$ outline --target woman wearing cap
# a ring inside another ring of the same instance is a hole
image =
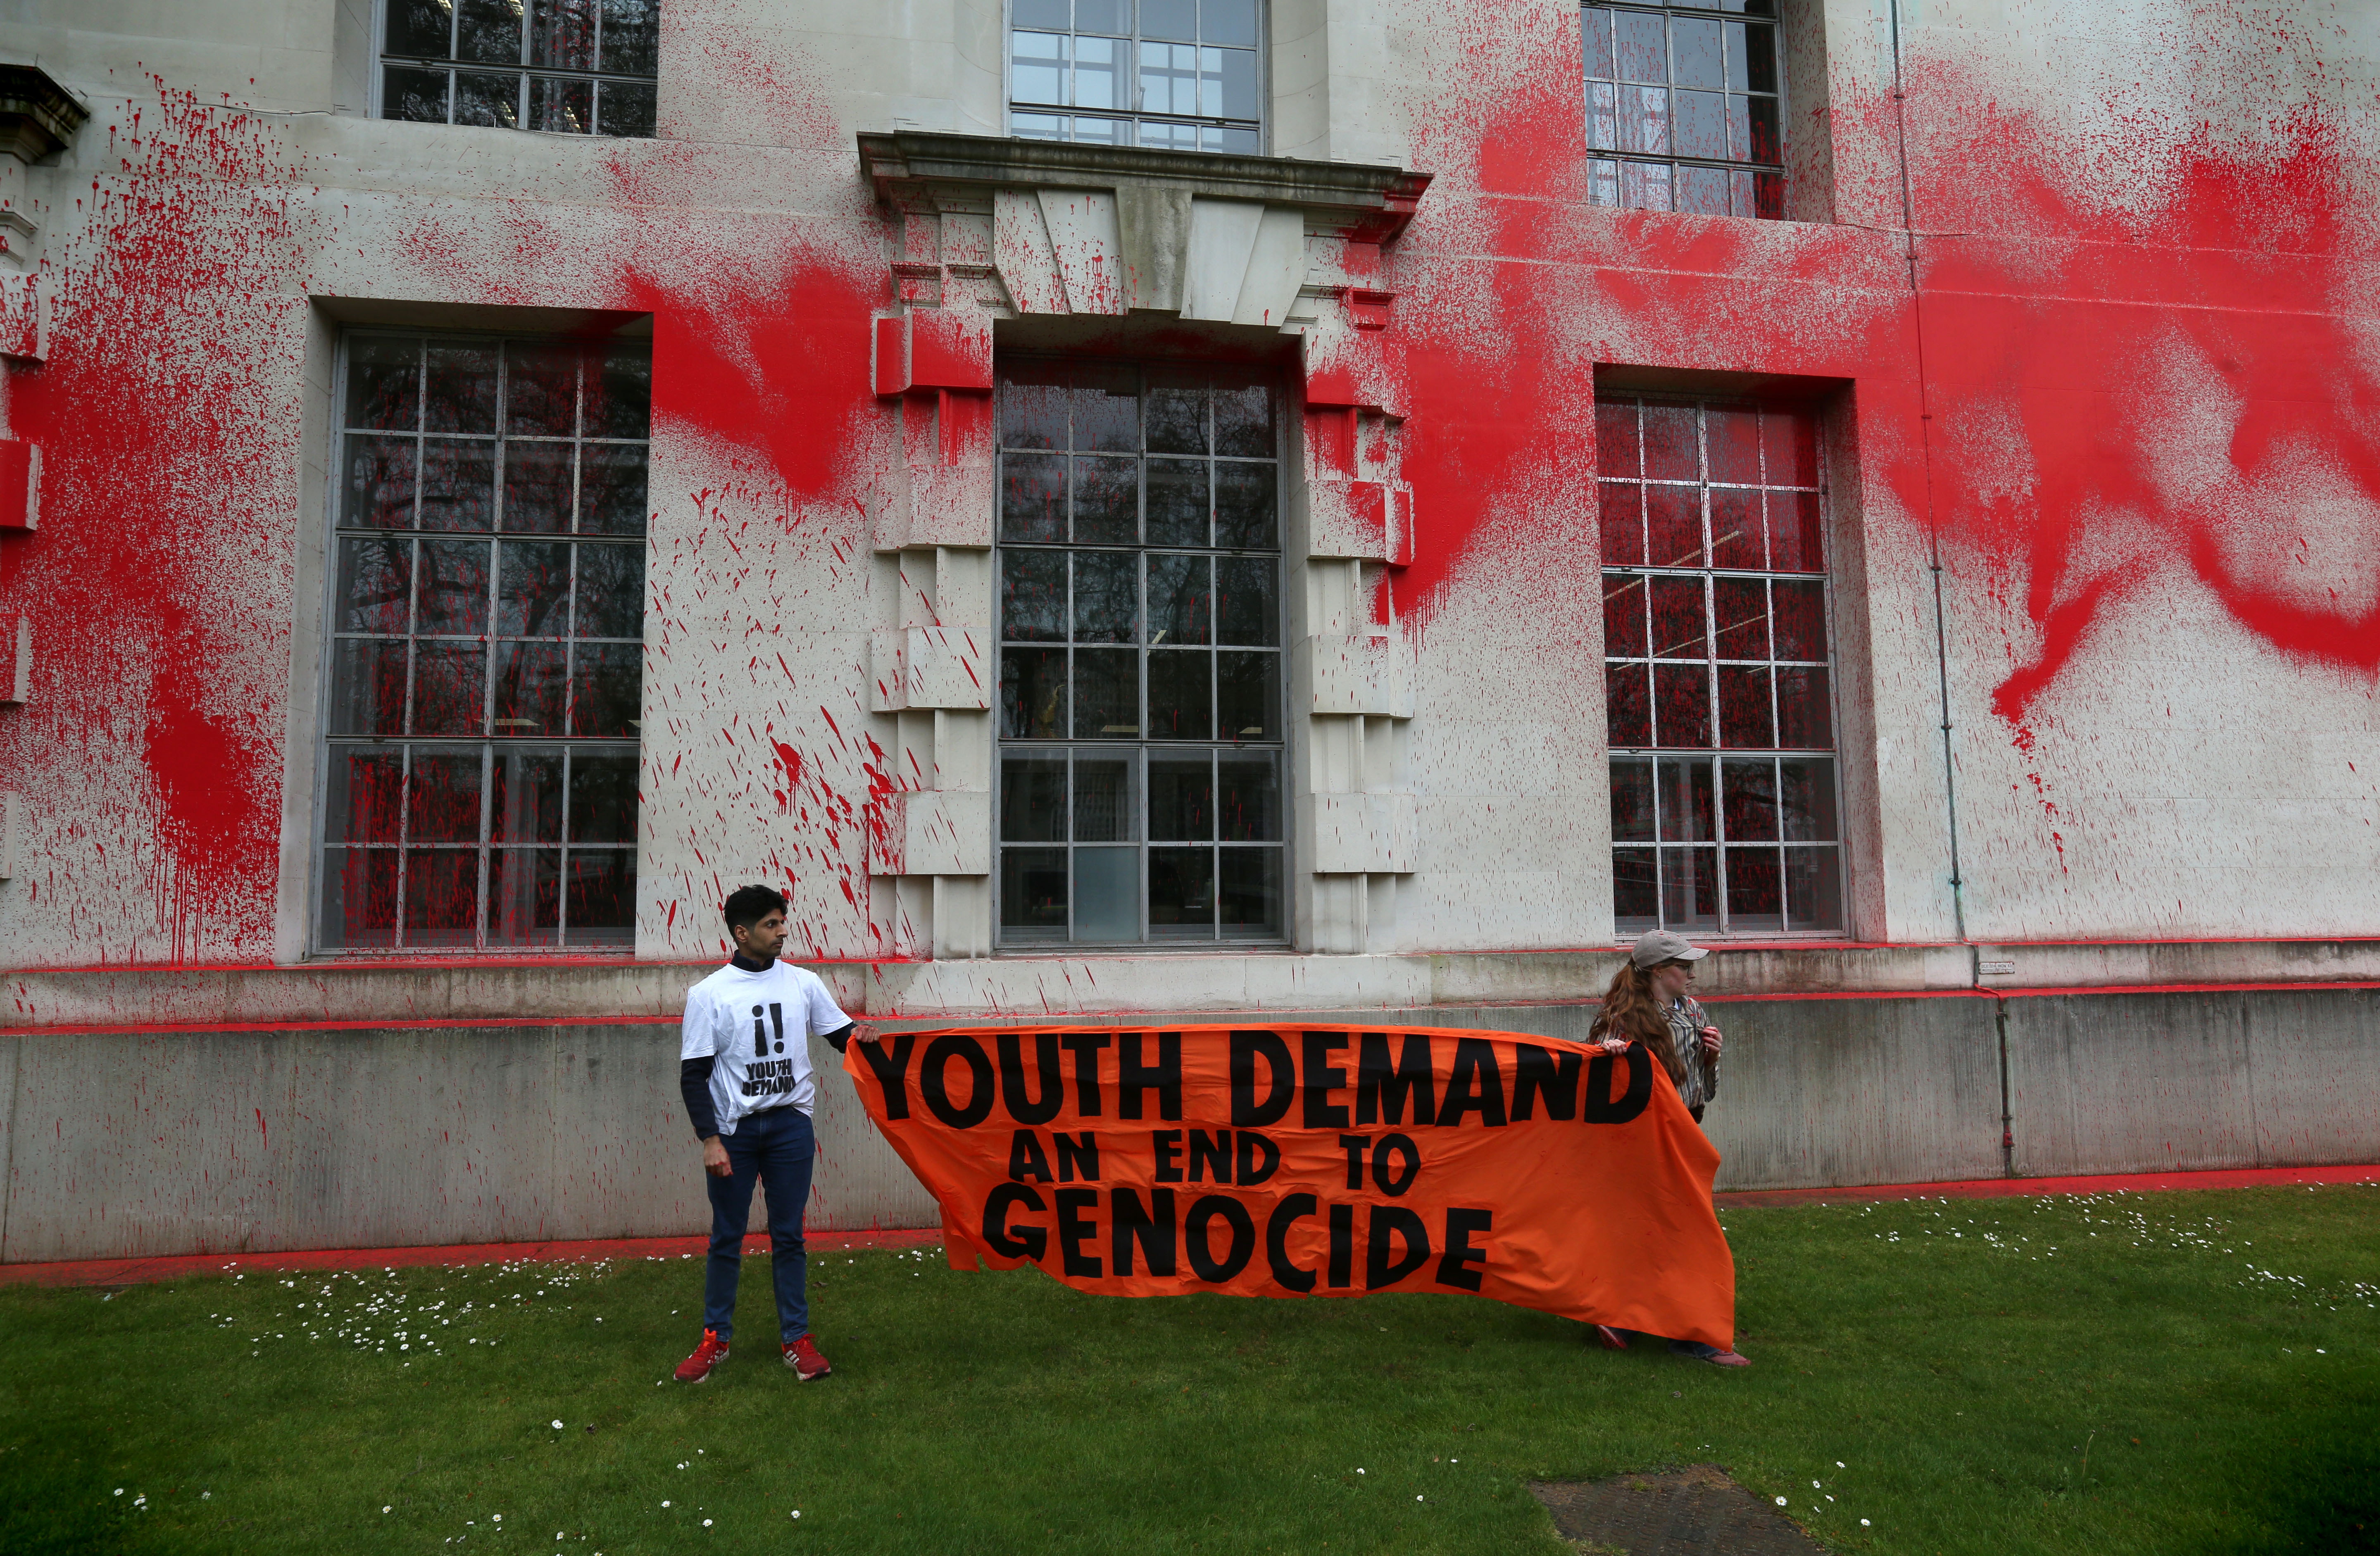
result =
[[[1723,1038],[1698,1003],[1686,994],[1694,978],[1694,963],[1709,954],[1673,932],[1656,930],[1635,942],[1628,962],[1616,973],[1590,1030],[1589,1039],[1616,1055],[1638,1041],[1661,1064],[1697,1124],[1717,1090]],[[1750,1366],[1747,1357],[1700,1342],[1670,1340],[1671,1352],[1724,1367]],[[1627,1349],[1630,1332],[1597,1324],[1597,1334],[1607,1349]]]

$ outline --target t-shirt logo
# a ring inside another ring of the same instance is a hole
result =
[[[751,1008],[754,1020],[754,1052],[756,1056],[765,1057],[771,1052],[770,1038],[762,1024],[763,1007],[757,1004]],[[773,1003],[765,1007],[768,1017],[774,1029],[774,1052],[780,1053],[784,1052],[783,1028],[781,1004]]]

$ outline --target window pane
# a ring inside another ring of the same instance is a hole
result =
[[[1827,749],[1833,744],[1828,672],[1818,667],[1781,667],[1776,671],[1779,746],[1791,749]]]
[[[407,644],[401,640],[346,639],[338,641],[334,653],[331,734],[342,735],[397,735],[403,732],[407,685]]]
[[[1770,668],[1766,665],[1722,665],[1718,668],[1719,744],[1724,748],[1742,749],[1767,749],[1775,745],[1770,702]]]
[[[1275,842],[1284,837],[1280,779],[1280,756],[1273,752],[1225,752],[1219,754],[1217,814],[1220,836],[1225,842]]]
[[[575,945],[625,945],[633,942],[636,887],[636,856],[633,850],[591,850],[574,848],[567,853],[565,913],[566,942]]]
[[[1645,560],[1643,487],[1632,481],[1601,482],[1599,523],[1601,537],[1601,560],[1609,565],[1638,565]]]
[[[522,63],[523,34],[523,14],[517,0],[458,0],[457,58],[486,63],[516,64]]]
[[[1747,100],[1749,121],[1749,161],[1773,164],[1782,162],[1781,142],[1778,99],[1767,97],[1755,97]]]
[[[321,932],[324,946],[334,949],[388,948],[395,944],[400,854],[395,849],[326,849]]]
[[[1067,580],[1067,553],[1038,550],[1004,550],[1001,554],[1002,586],[1001,638],[1007,641],[1036,642],[1063,642],[1066,636]]]
[[[1666,22],[1660,16],[1632,11],[1617,12],[1617,56],[1621,79],[1633,81],[1665,82],[1669,79]]]
[[[657,73],[657,42],[659,0],[601,0],[600,67],[607,72],[650,77]],[[650,100],[647,98],[648,129],[615,133],[650,133]],[[606,83],[606,98],[613,89]]]
[[[1042,938],[1062,937],[1067,926],[1068,909],[1067,850],[1062,849],[1002,849],[1001,856],[1001,919],[1003,931],[1043,930]]]
[[[1671,150],[1682,156],[1724,159],[1729,155],[1724,100],[1720,93],[1680,90],[1674,93],[1674,117]],[[1682,168],[1678,209],[1726,215],[1728,208],[1726,174],[1722,170]]]
[[[584,435],[609,438],[646,438],[650,430],[651,364],[649,347],[616,346],[605,349],[588,376]]]
[[[1725,85],[1721,55],[1721,23],[1715,19],[1678,18],[1671,21],[1674,82],[1681,86],[1717,90]]]
[[[1611,664],[1606,666],[1608,745],[1614,748],[1641,748],[1652,745],[1651,718],[1647,667],[1642,664]]]
[[[1076,456],[1073,459],[1073,540],[1088,544],[1135,544],[1138,540],[1138,460],[1128,457]]]
[[[340,565],[334,631],[402,637],[407,631],[409,616],[412,542],[406,538],[344,539],[339,545]]]
[[[1002,842],[1062,842],[1066,840],[1066,757],[1062,753],[1004,757],[1002,763],[1001,838]]]
[[[1276,646],[1280,641],[1281,614],[1277,589],[1278,563],[1271,557],[1225,557],[1216,559],[1219,641],[1232,644]]]
[[[436,59],[450,57],[452,16],[451,7],[438,0],[388,0],[386,10],[385,51],[390,54]]]
[[[1128,847],[1077,847],[1072,851],[1075,903],[1073,939],[1078,942],[1123,942],[1140,939],[1139,884],[1139,849]]]
[[[1789,842],[1838,840],[1833,761],[1821,759],[1787,759],[1781,762],[1780,804],[1783,837]]]
[[[568,531],[573,501],[573,444],[566,443],[509,443],[504,444],[504,529],[516,532],[561,533]]]
[[[1654,667],[1656,743],[1664,747],[1706,747],[1711,744],[1707,673],[1702,664],[1661,664]]]
[[[1148,759],[1148,838],[1153,841],[1178,842],[1211,842],[1215,836],[1214,761],[1209,752],[1151,754]]]
[[[1621,204],[1629,209],[1667,211],[1672,208],[1671,168],[1666,164],[1657,164],[1630,161],[1621,163]]]
[[[1713,581],[1717,652],[1718,659],[1767,659],[1768,647],[1767,583],[1759,578],[1720,577]]]
[[[1212,595],[1210,557],[1172,553],[1149,553],[1147,559],[1149,638],[1151,645],[1184,646],[1206,645],[1210,641]]]
[[[1670,93],[1667,88],[1624,86],[1619,89],[1619,151],[1661,156],[1670,150]],[[1668,209],[1667,198],[1656,202],[1642,194],[1632,198],[1623,194],[1623,201],[1636,208]],[[1642,164],[1627,164],[1640,180],[1656,175],[1666,182],[1667,167],[1645,168]]]
[[[1130,44],[1127,41],[1099,37],[1078,37],[1074,40],[1075,64],[1074,93],[1070,101],[1076,105],[1098,109],[1123,109],[1131,106],[1126,100]]]
[[[1592,160],[1589,164],[1589,188],[1591,203],[1598,206],[1615,208],[1621,204],[1618,162],[1607,160]]]
[[[419,527],[425,530],[487,531],[494,528],[496,445],[492,442],[433,438],[424,441],[422,458],[422,489]]]
[[[1623,935],[1657,925],[1658,903],[1655,850],[1648,848],[1616,848],[1613,854],[1614,908],[1617,926]]]
[[[1655,815],[1653,787],[1653,763],[1645,760],[1616,760],[1610,763],[1610,793],[1611,835],[1616,842],[1650,841],[1654,838]]]
[[[1209,465],[1204,460],[1150,458],[1146,465],[1148,493],[1148,542],[1153,545],[1207,546],[1209,542]]]
[[[1823,661],[1827,656],[1824,586],[1817,581],[1779,580],[1773,584],[1776,658],[1791,661]]]
[[[530,0],[530,64],[574,70],[593,70],[596,61],[596,0]]]
[[[1705,842],[1716,838],[1712,763],[1706,759],[1663,759],[1656,762],[1657,799],[1660,837],[1663,842]]]
[[[1137,737],[1141,732],[1136,650],[1076,650],[1074,656],[1074,735],[1078,738]]]
[[[1271,464],[1221,463],[1215,467],[1216,498],[1215,545],[1228,549],[1275,549],[1279,544],[1276,509],[1277,467]]]
[[[1214,848],[1154,847],[1149,850],[1149,920],[1152,935],[1163,938],[1208,938],[1212,936],[1215,915]]]
[[[1773,846],[1732,847],[1726,848],[1727,898],[1730,932],[1739,933],[1783,930],[1784,918],[1779,850]]]
[[[459,125],[508,128],[518,128],[520,77],[516,75],[457,71],[455,81],[455,99],[453,122]]]
[[[427,351],[426,407],[429,432],[487,434],[496,432],[496,405],[499,378],[499,353],[494,346],[431,343]]]
[[[1140,28],[1143,37],[1194,42],[1196,37],[1196,0],[1140,0]]]
[[[1149,738],[1163,740],[1208,740],[1213,738],[1212,684],[1213,656],[1206,651],[1153,650],[1148,655]]]
[[[1064,31],[1072,26],[1068,0],[1014,0],[1012,19],[1017,27],[1045,29]]]
[[[1717,850],[1708,846],[1687,849],[1662,849],[1659,855],[1661,908],[1664,924],[1670,928],[1688,930],[1715,930],[1718,927]]]
[[[1075,0],[1074,25],[1078,31],[1114,35],[1129,35],[1133,30],[1134,0]]]
[[[481,753],[478,746],[459,750],[417,747],[412,749],[407,808],[407,841],[415,844],[455,843],[477,844],[480,837]]]
[[[1283,849],[1234,847],[1220,850],[1219,914],[1222,937],[1229,939],[1277,938],[1284,934]]]
[[[331,754],[326,790],[325,841],[336,843],[399,843],[399,810],[403,780],[403,748],[396,747],[335,747]]]
[[[416,339],[356,337],[348,350],[346,426],[353,428],[408,431],[419,428],[420,391],[420,345]]]
[[[1773,92],[1777,91],[1775,55],[1775,29],[1766,26],[1752,25],[1742,28],[1746,64],[1742,82],[1747,90],[1761,92]]]
[[[640,547],[612,545],[583,545],[576,548],[577,567],[577,596],[572,633],[578,638],[640,638],[644,600],[643,551]],[[558,635],[561,626],[557,621],[551,629]],[[521,548],[506,546],[507,554]]]
[[[1009,455],[1002,457],[1002,540],[1012,542],[1061,541],[1066,540],[1065,494],[1067,458],[1062,455]]]
[[[1840,852],[1834,848],[1788,848],[1784,850],[1788,927],[1796,930],[1840,930],[1843,927]]]
[[[1258,55],[1252,49],[1202,49],[1202,58],[1213,60],[1220,80],[1218,106],[1203,108],[1203,112],[1234,119],[1255,119],[1260,115]]]
[[[404,940],[408,946],[472,948],[476,945],[480,854],[474,849],[407,850],[404,892]]]
[[[489,945],[527,948],[551,947],[559,943],[561,901],[560,870],[562,855],[557,848],[516,848],[492,851],[489,861],[490,899],[487,933]]]
[[[382,117],[394,120],[443,123],[447,121],[447,97],[449,72],[390,66],[383,72]],[[389,888],[394,893],[393,878]]]
[[[416,645],[411,734],[429,735],[479,735],[484,732],[487,654],[486,645],[426,640]]]
[[[1233,44],[1253,47],[1258,43],[1256,0],[1202,0],[1200,23],[1202,40],[1210,43]]]
[[[641,644],[578,644],[572,650],[573,677],[569,733],[580,737],[635,738],[639,734],[641,705]]]
[[[1012,98],[1020,103],[1063,104],[1068,101],[1065,89],[1067,37],[1019,30],[1012,33]]]
[[[1584,10],[1582,23],[1584,66],[1585,73],[1589,79],[1611,79],[1614,75],[1611,12],[1598,7],[1587,7]]]
[[[1207,393],[1202,384],[1168,381],[1154,372],[1146,399],[1146,434],[1149,452],[1202,455],[1208,453],[1206,420]],[[1157,479],[1152,472],[1151,488],[1153,504]],[[1151,472],[1161,463],[1172,462],[1150,461]]]
[[[1776,764],[1770,760],[1721,761],[1721,813],[1727,839],[1731,842],[1774,842],[1779,836]]]
[[[481,541],[427,540],[419,543],[417,631],[427,634],[479,636],[487,632],[490,608],[490,544]]]
[[[1770,565],[1779,571],[1819,571],[1824,567],[1819,499],[1816,492],[1771,492],[1766,494],[1771,554]]]
[[[1248,652],[1225,650],[1217,655],[1220,737],[1231,741],[1275,741],[1284,738],[1280,710],[1280,654],[1267,651]]]
[[[644,535],[649,513],[647,498],[648,454],[643,445],[588,444],[580,448],[579,532],[588,534]]]
[[[1641,658],[1648,655],[1646,578],[1642,575],[1605,574],[1603,609],[1607,656],[1616,658]]]
[[[507,371],[504,393],[504,430],[509,434],[537,436],[571,436],[576,431],[578,352],[574,346],[513,343],[507,348]]]
[[[1647,405],[1643,408],[1643,432],[1646,478],[1657,480],[1697,480],[1701,475],[1698,444],[1696,411],[1691,407]]]
[[[1132,758],[1077,753],[1074,759],[1072,812],[1074,839],[1077,842],[1136,842],[1137,805],[1133,780],[1135,763]]]
[[[1086,451],[1134,454],[1139,452],[1138,371],[1133,366],[1093,362],[1076,365],[1071,399],[1073,409],[1073,446],[1077,452]]]
[[[496,737],[558,736],[565,734],[565,650],[560,644],[537,644],[505,641],[495,644],[496,660],[493,716],[490,732]]]
[[[1727,568],[1759,569],[1765,565],[1761,512],[1762,492],[1715,487],[1709,492],[1714,566]]]
[[[647,84],[631,84],[607,80],[598,83],[597,99],[597,134],[617,138],[652,138],[656,132],[656,88]]]
[[[1072,553],[1074,577],[1074,638],[1078,643],[1137,643],[1140,617],[1136,554],[1120,551],[1083,551]]]
[[[499,747],[493,753],[490,811],[490,842],[503,845],[560,843],[564,807],[565,758],[564,748]],[[633,827],[633,761],[630,758],[629,823]]]
[[[1699,567],[1705,561],[1700,488],[1670,485],[1652,485],[1645,488],[1647,521],[1648,556],[1654,565],[1664,567]]]
[[[585,80],[531,76],[529,82],[529,128],[541,131],[577,134],[592,133],[592,85]]]
[[[1633,400],[1597,404],[1596,424],[1598,473],[1605,478],[1633,478],[1642,474],[1637,423],[1638,407]]]
[[[1000,377],[1001,443],[1003,448],[1063,450],[1069,446],[1067,374],[1063,364],[1028,360],[1003,368]]]
[[[1004,649],[1002,652],[1001,698],[1002,738],[1038,738],[1062,737],[1066,733],[1066,650]]]
[[[1587,85],[1587,144],[1592,150],[1609,151],[1618,149],[1618,93],[1621,89],[1607,81],[1590,81]],[[1612,200],[1596,199],[1595,204],[1617,204],[1616,188]],[[1597,163],[1596,168],[1609,167],[1613,164]]]
[[[1272,459],[1278,456],[1273,419],[1273,397],[1269,386],[1264,383],[1235,382],[1226,377],[1218,380],[1212,395],[1215,452],[1223,456]]]
[[[1651,638],[1656,658],[1700,660],[1709,658],[1709,637],[1703,580],[1700,577],[1658,577],[1651,578]]]

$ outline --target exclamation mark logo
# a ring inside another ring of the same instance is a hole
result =
[[[770,1018],[775,1033],[775,1052],[782,1053],[784,1050],[783,1036],[784,1032],[782,1016],[782,1005],[772,1002],[768,1007]]]
[[[754,1020],[754,1050],[756,1056],[765,1057],[769,1052],[767,1034],[762,1022],[763,1007],[756,1004],[751,1010]]]

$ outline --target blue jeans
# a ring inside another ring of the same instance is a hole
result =
[[[726,1177],[705,1175],[714,1218],[706,1269],[705,1323],[723,1343],[732,1337],[742,1247],[756,1181],[764,1188],[772,1253],[772,1272],[783,1340],[789,1342],[808,1332],[803,1212],[810,1186],[814,1151],[812,1120],[798,1109],[787,1104],[745,1117],[735,1133],[722,1137],[733,1171]]]

